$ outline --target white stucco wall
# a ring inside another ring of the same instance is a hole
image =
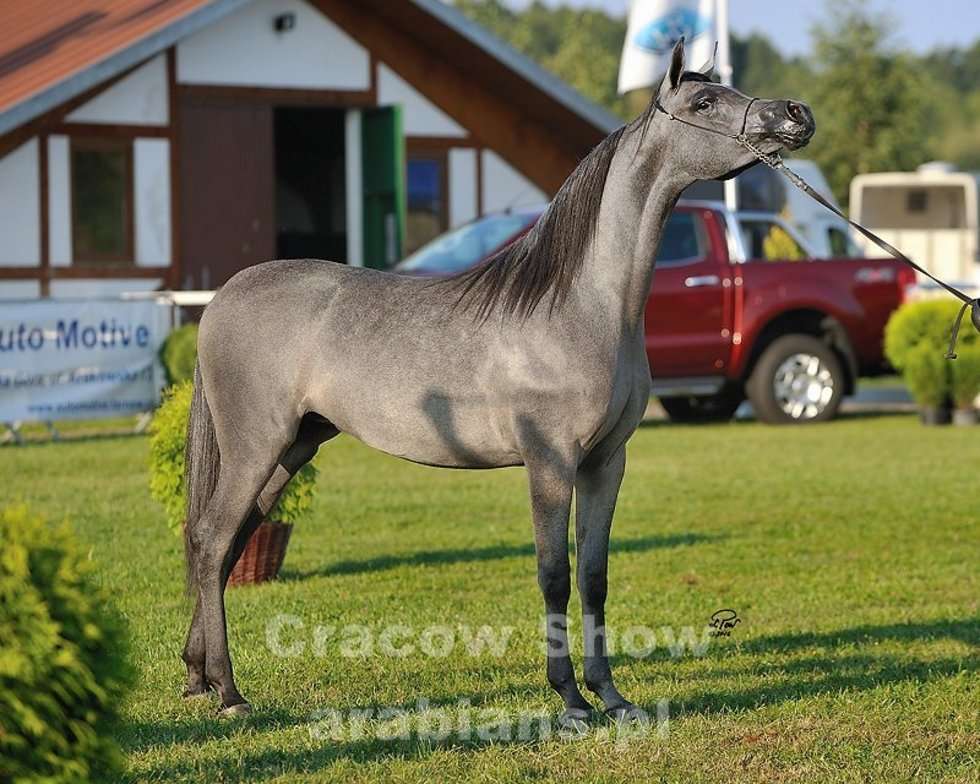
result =
[[[452,229],[476,217],[478,208],[477,187],[477,151],[473,149],[456,148],[449,150],[449,221]]]
[[[77,299],[114,298],[125,292],[153,291],[162,285],[163,279],[149,279],[136,278],[132,279],[55,279],[50,282],[50,296],[54,298]]]
[[[403,107],[404,133],[409,136],[465,137],[467,133],[465,129],[427,99],[386,65],[378,64],[378,102],[381,106],[399,104]]]
[[[345,169],[346,203],[347,263],[353,266],[364,266],[363,219],[363,178],[362,155],[362,115],[360,110],[352,109],[346,112],[345,121]]]
[[[235,85],[289,88],[365,90],[370,87],[370,54],[312,6],[300,0],[259,0],[179,43],[177,49],[177,80],[182,83]],[[278,33],[273,28],[274,17],[286,13],[295,14],[295,27],[288,32]]]
[[[49,246],[50,264],[54,267],[70,266],[72,259],[70,164],[69,139],[62,135],[51,135],[48,140],[48,197],[49,219]]]
[[[40,266],[40,189],[38,140],[32,139],[0,159],[0,240],[0,266]]]
[[[0,282],[0,301],[7,300],[36,299],[40,297],[40,283],[35,280],[5,280]]]
[[[484,213],[499,211],[512,207],[517,208],[544,204],[549,200],[545,194],[498,155],[491,150],[484,150],[482,159],[483,169],[483,207]]]
[[[136,124],[166,126],[169,120],[169,106],[167,68],[165,55],[159,55],[126,77],[68,115],[65,121],[70,122],[113,124]]]
[[[135,140],[133,153],[135,253],[137,266],[169,266],[172,257],[171,246],[170,153],[169,139],[141,138]]]

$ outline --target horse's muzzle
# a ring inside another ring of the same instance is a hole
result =
[[[789,100],[776,100],[770,102],[761,113],[761,118],[768,135],[789,149],[794,150],[802,148],[809,143],[815,132],[816,126],[812,111],[806,103]]]

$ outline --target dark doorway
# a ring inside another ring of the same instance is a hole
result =
[[[277,108],[275,112],[276,238],[278,258],[315,258],[343,262],[347,261],[347,234],[345,144],[345,111],[340,109],[310,108]]]

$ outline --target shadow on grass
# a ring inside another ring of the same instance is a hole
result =
[[[765,663],[746,669],[714,669],[706,678],[764,675],[778,679],[776,683],[739,691],[707,691],[679,706],[678,715],[725,713],[765,707],[785,702],[849,691],[863,691],[905,682],[926,683],[959,674],[980,672],[980,619],[942,620],[922,623],[867,625],[821,633],[807,633],[766,637],[746,642],[735,656],[765,656]],[[955,640],[970,646],[972,651],[964,656],[933,659],[920,659],[888,653],[867,653],[868,649],[886,641],[917,642],[933,640]],[[791,655],[807,649],[818,649],[810,655],[804,655],[781,663],[772,661],[771,654]],[[835,656],[834,649],[843,646],[858,646]]]
[[[975,618],[906,624],[865,625],[827,632],[772,636],[746,642],[735,656],[756,656],[750,667],[736,673],[714,670],[700,677],[769,675],[775,682],[750,689],[706,691],[683,703],[670,702],[671,720],[752,710],[813,697],[868,690],[906,682],[926,683],[980,670],[980,658],[975,652],[965,656],[923,660],[874,652],[874,646],[885,641],[920,641],[953,639],[976,648],[980,645],[980,622]],[[444,740],[397,739],[389,740],[373,736],[331,738],[312,715],[295,716],[283,711],[274,711],[227,723],[205,718],[173,723],[128,724],[120,736],[125,750],[132,752],[187,743],[195,745],[212,740],[226,741],[229,749],[222,759],[195,762],[179,757],[156,764],[140,774],[153,780],[266,781],[288,773],[311,773],[339,762],[370,763],[391,759],[416,760],[428,758],[437,750],[450,748],[475,752],[502,743],[498,740],[483,740],[473,731],[464,740],[454,733]],[[235,739],[258,733],[306,726],[310,735],[300,748],[243,753]],[[503,686],[498,690],[467,698],[475,708],[495,705],[503,695],[511,691],[526,692],[526,685],[519,688]],[[548,742],[548,736],[530,736],[534,739],[510,741],[530,749]],[[774,663],[770,654],[790,654],[804,654],[782,663]],[[457,704],[455,700],[431,700],[433,709]],[[857,645],[857,649],[835,656],[834,647]],[[520,738],[521,724],[511,723],[511,737]],[[669,662],[661,662],[654,677],[660,679]],[[651,715],[655,715],[656,705],[646,705]],[[552,729],[557,710],[550,715]]]
[[[509,558],[534,556],[535,551],[532,543],[520,544],[503,544],[483,547],[430,550],[399,554],[384,555],[362,560],[347,560],[326,565],[321,568],[308,571],[283,570],[280,576],[281,581],[303,580],[309,577],[361,574],[388,570],[406,566],[431,566],[489,561]],[[660,549],[688,546],[704,542],[717,540],[724,537],[689,533],[658,536],[650,536],[624,540],[613,540],[610,544],[610,553],[634,553]]]

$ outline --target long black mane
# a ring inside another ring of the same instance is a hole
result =
[[[641,129],[644,136],[655,111],[655,104],[652,99],[644,112],[631,123],[617,129],[593,149],[579,164],[563,185],[548,208],[530,231],[476,266],[443,281],[458,290],[457,307],[472,308],[479,320],[484,320],[498,309],[505,315],[527,318],[550,292],[549,315],[563,304],[584,261],[587,249],[594,237],[603,192],[612,159],[624,134],[635,129]],[[687,70],[680,80],[711,82],[709,75]]]
[[[611,162],[626,126],[615,131],[592,150],[579,164],[560,189],[550,205],[530,231],[477,266],[445,280],[459,292],[457,306],[473,309],[478,319],[484,320],[498,309],[506,315],[528,318],[550,292],[549,314],[561,307],[584,261],[587,249],[594,236],[602,196]]]

